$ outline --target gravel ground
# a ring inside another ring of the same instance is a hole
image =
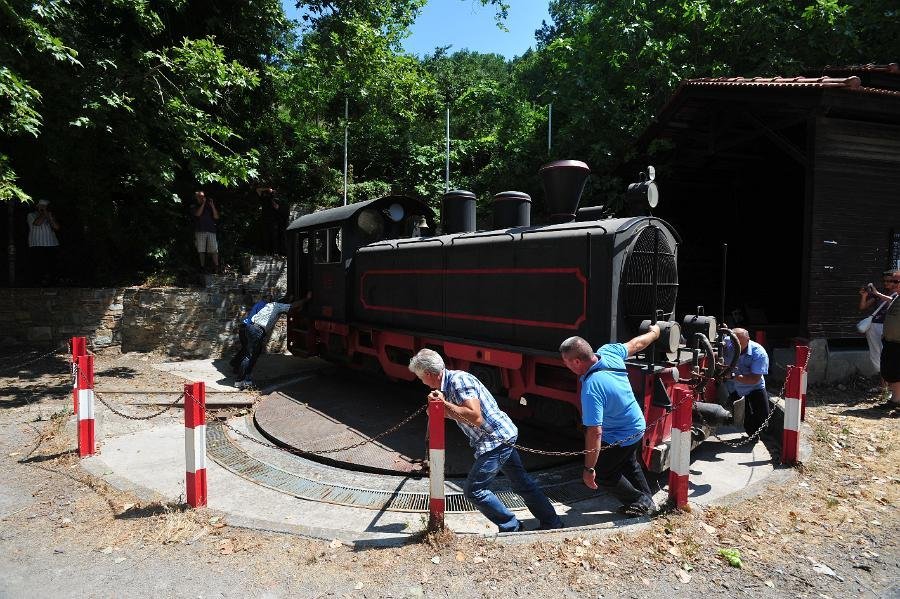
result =
[[[898,414],[875,409],[878,394],[862,390],[867,384],[811,389],[807,420],[813,430],[813,458],[798,469],[796,479],[732,506],[661,516],[639,532],[609,536],[578,534],[561,540],[510,544],[447,535],[398,548],[366,549],[228,526],[225,516],[208,510],[184,510],[182,506],[143,502],[88,475],[80,467],[74,451],[74,427],[66,412],[71,410],[71,384],[66,356],[59,356],[0,371],[0,597],[288,596],[295,597],[462,597],[505,596],[602,597],[762,596],[783,597],[900,597],[897,502],[900,492]],[[180,390],[183,382],[149,367],[162,356],[109,352],[97,356],[98,387]],[[14,366],[40,354],[25,351],[0,361]],[[740,568],[729,564],[719,551],[734,549],[740,556]],[[176,417],[167,415],[147,423],[121,422],[122,431]]]

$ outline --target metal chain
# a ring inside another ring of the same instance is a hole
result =
[[[59,348],[54,348],[48,352],[44,353],[20,363],[12,366],[5,366],[0,368],[0,372],[4,372],[16,370],[26,366],[42,360],[58,353]]]
[[[746,438],[739,441],[730,441],[723,439],[717,434],[716,434],[711,437],[729,447],[737,448],[755,441],[766,429],[776,410],[772,409],[767,417],[757,430]]]
[[[730,441],[723,439],[717,434],[711,436],[728,447],[735,448],[739,447],[755,441],[767,428],[770,421],[777,411],[773,408],[769,413],[767,417],[754,433],[746,438],[739,441]],[[786,388],[787,376],[779,393],[776,397],[784,397],[784,393]],[[806,361],[802,368],[803,372],[807,370],[809,360],[812,352],[810,350],[807,355]],[[701,419],[703,418],[701,413]]]
[[[181,399],[186,396],[183,392],[172,402],[166,405],[160,410],[151,414],[143,416],[136,416],[127,414],[120,411],[115,408],[98,393],[95,390],[94,396],[105,406],[116,415],[130,420],[145,421],[159,416],[165,413],[175,407]]]
[[[666,418],[671,412],[667,410],[659,417],[650,423],[646,424],[645,429],[631,435],[623,439],[596,449],[577,451],[558,451],[540,450],[516,444],[498,437],[492,432],[484,430],[481,438],[488,436],[504,445],[512,447],[519,451],[540,455],[564,457],[571,457],[584,455],[597,452],[598,454],[613,448],[625,446],[629,442],[638,439],[644,435],[646,430],[654,426]],[[672,407],[672,412],[686,402],[691,400],[694,395],[690,394],[684,397],[680,402]],[[465,423],[475,429],[481,428],[466,419],[462,418]]]
[[[409,415],[397,424],[378,434],[353,444],[343,447],[316,451],[285,447],[280,446],[263,441],[245,433],[235,428],[222,419],[217,418],[216,422],[239,436],[264,447],[279,450],[296,455],[322,455],[352,450],[367,444],[372,443],[398,430],[427,409],[427,403]],[[197,401],[190,397],[191,401]]]

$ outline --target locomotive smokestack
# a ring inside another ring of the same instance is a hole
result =
[[[476,197],[473,192],[462,190],[450,190],[442,196],[442,233],[446,234],[455,233],[474,232],[476,228]]]
[[[511,191],[505,191],[494,195],[494,203],[493,224],[495,229],[505,229],[530,226],[531,202],[531,197],[527,194],[523,192]]]
[[[574,220],[585,184],[590,171],[589,167],[584,162],[575,160],[561,160],[544,165],[540,170],[543,181],[547,206],[551,218],[551,222],[556,223],[570,222]]]

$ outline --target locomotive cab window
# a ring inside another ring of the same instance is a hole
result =
[[[318,230],[314,232],[314,246],[315,250],[314,259],[316,264],[335,263],[341,262],[341,231],[338,226],[333,228]]]

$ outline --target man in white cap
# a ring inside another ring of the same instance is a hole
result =
[[[45,286],[51,282],[56,269],[57,255],[59,243],[56,233],[60,228],[49,207],[50,201],[43,199],[37,202],[36,209],[28,214],[26,218],[29,228],[28,244],[29,248],[30,276],[31,281],[41,286]]]

